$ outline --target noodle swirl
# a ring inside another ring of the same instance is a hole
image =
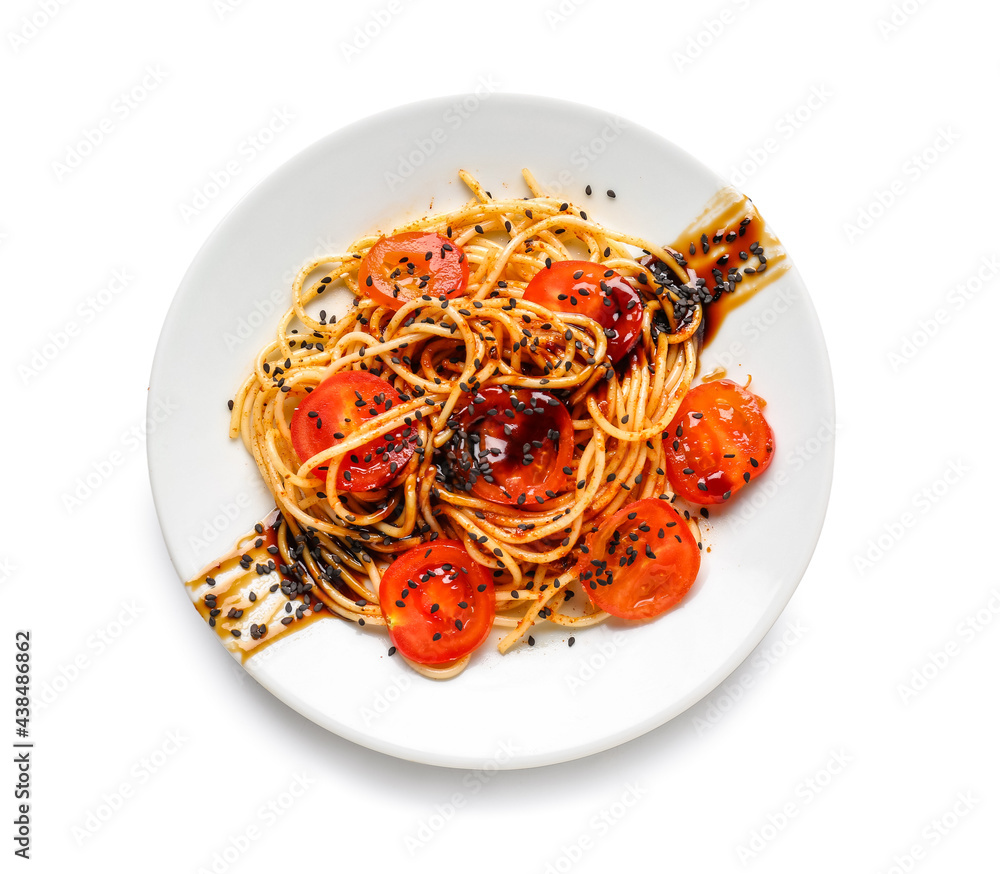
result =
[[[411,222],[395,232],[437,232],[458,244],[468,260],[469,278],[463,297],[416,296],[394,311],[368,296],[358,278],[360,262],[379,238],[361,237],[344,252],[305,263],[293,280],[291,307],[279,320],[275,339],[262,349],[233,400],[230,437],[240,436],[277,504],[277,550],[285,565],[301,567],[312,583],[314,598],[336,615],[370,626],[384,625],[377,597],[381,569],[398,553],[438,538],[459,540],[472,558],[494,576],[497,626],[510,629],[498,646],[504,653],[541,620],[575,628],[600,622],[608,616],[590,603],[571,570],[583,538],[599,523],[629,503],[648,497],[674,498],[664,470],[662,436],[691,385],[697,368],[702,307],[694,302],[682,320],[676,318],[677,288],[697,279],[670,250],[634,236],[605,229],[577,207],[546,195],[528,171],[524,175],[533,197],[494,199],[465,171],[459,173],[475,197],[457,209]],[[476,394],[491,386],[550,393],[564,402],[572,421],[574,446],[565,487],[535,505],[498,505],[472,492],[451,460],[450,449],[462,440],[459,416]],[[548,263],[583,259],[617,272],[639,290],[644,309],[639,344],[615,367],[609,362],[606,329],[585,314],[556,312],[522,298],[527,284]],[[295,407],[329,375],[346,371],[367,371],[392,383],[401,402],[365,421],[347,437],[307,460],[297,457],[289,428]],[[401,430],[415,450],[385,487],[366,492],[339,492],[336,485],[343,460],[366,444]],[[350,293],[351,304],[344,316],[327,318],[317,305],[338,291]],[[671,277],[667,283],[637,260],[637,250],[658,260]],[[465,666],[468,656],[446,669],[413,666],[428,676],[451,676]],[[317,466],[327,467],[323,479],[312,473]]]

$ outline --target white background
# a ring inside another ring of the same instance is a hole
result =
[[[0,709],[0,744],[13,743],[13,633],[32,629],[32,861],[14,863],[40,871],[269,871],[282,864],[333,870],[617,871],[621,870],[937,872],[994,870],[1000,793],[995,668],[1000,650],[1000,581],[992,563],[977,560],[994,537],[995,386],[986,363],[997,315],[996,100],[996,5],[974,0],[811,4],[786,0],[722,0],[708,4],[589,0],[494,4],[201,0],[158,4],[10,0],[0,15],[3,138],[0,198],[0,259],[8,421],[0,546],[1,641],[9,692]],[[837,467],[827,523],[810,567],[782,619],[723,687],[673,722],[617,749],[576,762],[526,771],[452,771],[407,763],[361,748],[319,729],[256,686],[202,629],[166,555],[150,498],[142,433],[149,368],[162,319],[185,268],[214,225],[254,184],[306,145],[349,121],[423,97],[469,92],[486,80],[503,90],[567,98],[618,113],[676,142],[748,193],[783,239],[809,287],[827,337],[837,392]],[[240,169],[195,215],[183,209],[232,158]],[[3,857],[13,858],[14,791],[0,789]],[[116,452],[112,470],[79,506],[65,495]],[[287,122],[250,158],[245,143],[279,113]]]

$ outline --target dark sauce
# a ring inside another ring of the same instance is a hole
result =
[[[653,257],[644,258],[642,264],[650,269],[658,283],[671,289],[681,300],[673,309],[678,332],[690,324],[694,302],[703,305],[702,346],[707,345],[717,334],[728,313],[743,303],[784,272],[789,264],[779,240],[768,229],[762,217],[748,198],[731,188],[722,188],[706,205],[701,214],[667,247],[675,253],[680,266],[694,271],[698,279],[679,283],[675,271]]]
[[[300,630],[317,619],[330,614],[312,589],[312,584],[302,582],[309,577],[301,563],[292,567],[282,565],[280,555],[272,551],[278,548],[277,533],[282,518],[275,510],[239,541],[233,551],[186,583],[196,608],[209,625],[213,627],[227,649],[243,661],[291,631]]]

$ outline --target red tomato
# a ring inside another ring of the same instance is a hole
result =
[[[581,582],[587,594],[597,607],[615,616],[635,620],[656,617],[676,605],[690,589],[700,569],[700,550],[690,529],[674,508],[663,499],[647,498],[626,506],[603,523],[586,541],[588,551],[581,559]]]
[[[643,309],[641,297],[631,284],[617,273],[593,262],[571,260],[557,262],[539,271],[529,283],[523,296],[524,300],[542,305],[554,312],[583,315],[595,320],[604,328],[608,343],[608,357],[615,363],[633,348],[641,335]]]
[[[413,548],[400,555],[384,572],[379,589],[379,601],[393,643],[401,654],[418,663],[433,665],[453,661],[475,650],[488,636],[495,614],[494,588],[491,576],[472,560],[459,541],[440,540]]]
[[[467,287],[469,271],[468,262],[460,246],[440,234],[424,232],[408,232],[380,238],[363,258],[359,269],[358,280],[361,292],[368,295],[375,301],[395,310],[414,298],[425,294],[435,298],[461,296]]]
[[[456,473],[465,478],[473,493],[486,500],[504,504],[542,503],[555,495],[564,484],[567,475],[562,468],[569,467],[573,454],[573,427],[569,412],[559,400],[547,392],[525,389],[508,392],[499,386],[488,386],[481,391],[459,416],[459,439],[465,442]]]
[[[668,478],[676,493],[688,500],[701,504],[721,503],[767,469],[774,453],[774,433],[764,417],[758,397],[730,380],[717,380],[699,385],[688,392],[664,436]]]
[[[299,405],[293,415],[290,428],[293,447],[301,462],[305,462],[318,453],[343,441],[368,420],[390,409],[399,399],[399,393],[385,380],[365,371],[342,371],[325,378]],[[413,454],[414,447],[403,435],[403,427],[365,444],[342,459],[337,484],[339,491],[358,492],[381,488],[392,480]],[[326,464],[314,467],[312,474],[325,480]]]

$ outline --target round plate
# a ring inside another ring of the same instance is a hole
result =
[[[780,614],[804,572],[821,530],[832,478],[834,406],[830,370],[820,326],[794,266],[731,315],[703,354],[703,373],[721,361],[735,380],[752,375],[755,390],[765,397],[778,451],[769,471],[722,511],[713,510],[700,580],[682,606],[650,623],[613,622],[577,632],[572,649],[562,628],[535,632],[536,646],[521,645],[504,657],[484,644],[465,673],[447,682],[427,681],[387,654],[388,637],[330,618],[276,642],[245,662],[246,671],[281,700],[325,728],[364,746],[410,760],[456,767],[528,767],[570,760],[615,746],[663,724],[710,693],[748,656]],[[148,404],[158,426],[148,436],[148,459],[156,508],[171,559],[184,580],[226,551],[274,506],[240,440],[229,441],[226,402],[244,379],[259,348],[272,339],[277,317],[288,307],[290,282],[299,265],[317,254],[342,251],[357,237],[461,204],[470,197],[456,171],[468,169],[494,194],[527,195],[520,171],[525,166],[554,193],[576,203],[603,225],[662,242],[674,240],[725,182],[660,136],[605,111],[547,99],[487,93],[412,104],[360,121],[317,142],[274,172],[235,207],[204,244],[184,278],[166,318],[152,370]]]

